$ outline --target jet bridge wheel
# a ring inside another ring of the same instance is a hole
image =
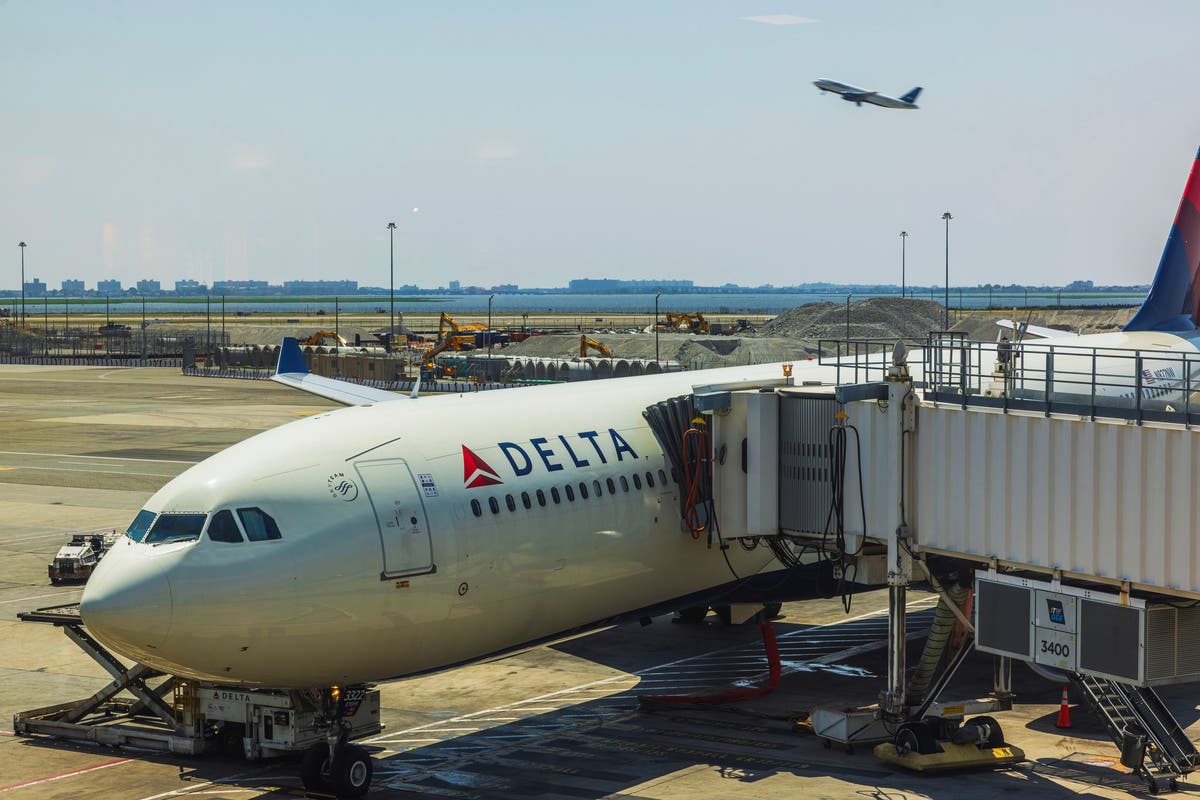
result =
[[[894,737],[894,743],[898,751],[902,754],[911,752],[923,755],[938,752],[934,733],[928,725],[921,722],[903,724],[897,731]]]

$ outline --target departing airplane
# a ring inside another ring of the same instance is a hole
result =
[[[662,445],[643,415],[647,407],[705,385],[755,386],[784,375],[777,364],[549,385],[461,395],[415,398],[308,374],[295,340],[285,340],[277,365],[278,381],[352,406],[292,422],[243,441],[190,468],[155,492],[90,578],[81,601],[81,617],[93,636],[114,651],[172,676],[242,686],[325,690],[439,669],[617,619],[721,602],[764,603],[815,595],[813,573],[785,568],[769,547],[709,549],[681,526],[678,485]],[[1152,287],[1140,311],[1123,333],[1071,338],[1073,345],[1196,353],[1200,268],[1200,171],[1195,164]],[[810,361],[798,363],[792,380],[833,383],[837,367]],[[369,757],[359,748],[354,756],[369,774]]]
[[[923,87],[916,87],[899,98],[884,96],[873,90],[868,90],[835,81],[821,79],[813,82],[822,92],[833,92],[842,96],[844,100],[849,101],[861,106],[864,102],[882,107],[902,109],[919,109],[915,102]]]

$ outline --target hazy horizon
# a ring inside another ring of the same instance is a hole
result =
[[[366,2],[343,6],[271,2],[182,6],[130,1],[109,4],[0,2],[0,23],[7,33],[0,71],[10,113],[0,139],[0,285],[17,285],[20,240],[26,241],[26,275],[57,288],[63,278],[175,281],[356,279],[366,285],[388,285],[388,221],[396,221],[396,283],[556,286],[575,276],[689,278],[700,284],[899,283],[901,230],[907,230],[908,282],[925,286],[942,282],[945,210],[950,210],[950,283],[1143,284],[1150,282],[1200,138],[1191,66],[1200,7],[1178,0],[1137,7],[1114,3],[969,5],[688,0],[611,4]],[[923,85],[917,112],[855,106],[810,85],[827,77],[896,96]]]

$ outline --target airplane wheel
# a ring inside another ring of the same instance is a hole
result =
[[[364,748],[354,745],[344,745],[335,760],[331,772],[332,783],[338,797],[347,798],[356,798],[364,796],[369,790],[373,773],[373,760]]]
[[[676,616],[673,621],[682,624],[699,624],[704,620],[708,612],[708,606],[701,606],[682,609],[676,612]]]
[[[307,791],[325,793],[330,790],[329,774],[330,776],[329,751],[328,744],[318,743],[310,747],[304,756],[301,766],[301,777],[303,785]]]
[[[984,746],[991,748],[1002,747],[1004,744],[1003,732],[998,722],[993,718],[989,716],[979,716],[973,718],[966,723],[967,726],[981,727],[986,726],[988,731]]]

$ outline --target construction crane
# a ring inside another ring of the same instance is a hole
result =
[[[701,312],[685,313],[665,312],[666,322],[658,324],[660,329],[675,332],[698,333],[710,333],[710,325]]]
[[[587,357],[589,349],[595,350],[600,356],[608,358],[612,356],[612,352],[609,347],[600,342],[590,338],[585,335],[580,335],[580,357]]]

